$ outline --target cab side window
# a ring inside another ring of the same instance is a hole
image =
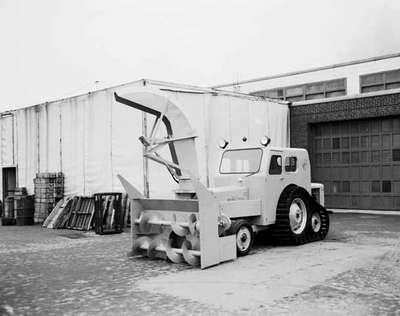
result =
[[[274,175],[281,174],[282,172],[282,157],[279,155],[272,155],[271,157],[269,169],[269,174]]]
[[[285,171],[288,172],[295,172],[297,169],[297,157],[293,156],[290,156],[285,158]]]

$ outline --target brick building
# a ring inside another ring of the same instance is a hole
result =
[[[265,97],[286,100],[292,102],[290,109],[290,138],[292,147],[303,147],[309,150],[312,166],[312,181],[321,182],[325,185],[326,204],[329,208],[400,210],[400,54],[392,54],[372,58],[255,79],[218,86],[218,88],[232,89]]]

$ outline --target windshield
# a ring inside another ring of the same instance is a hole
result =
[[[260,167],[262,155],[262,150],[259,148],[255,148],[251,149],[228,150],[224,152],[222,158],[220,166],[220,174],[239,173],[253,173],[258,172]]]

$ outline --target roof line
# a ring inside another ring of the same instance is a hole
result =
[[[170,82],[147,79],[143,78],[138,80],[131,81],[126,83],[118,84],[111,86],[70,95],[42,102],[29,105],[21,106],[11,109],[0,111],[0,116],[5,113],[11,113],[15,111],[28,108],[35,107],[46,104],[61,102],[65,100],[78,98],[90,94],[94,94],[108,90],[123,88],[124,86],[128,86],[132,84],[140,83],[144,86],[148,85],[146,84],[157,86],[161,90],[176,92],[193,93],[205,93],[217,95],[223,95],[250,99],[254,100],[258,99],[267,100],[273,103],[287,105],[291,102],[280,100],[272,99],[260,96],[256,96],[244,93],[206,87],[202,87],[191,85],[182,84]]]
[[[12,111],[20,109],[32,107],[41,105],[46,104],[58,102],[69,99],[78,98],[90,94],[101,92],[106,90],[122,88],[122,87],[137,83],[141,83],[145,85],[149,83],[153,85],[161,86],[176,87],[180,87],[182,88],[203,91],[213,91],[213,88],[204,88],[193,86],[175,83],[160,81],[144,78],[135,80],[124,83],[116,84],[108,87],[104,87],[99,89],[88,89],[84,92],[79,92],[74,94],[66,95],[61,97],[57,97],[41,102],[28,105],[17,106],[17,107],[13,109],[5,110],[6,111]]]
[[[9,112],[7,111],[14,112],[12,111],[28,108],[42,105],[47,104],[59,102],[69,99],[78,98],[86,95],[104,91],[109,89],[112,88],[118,88],[131,84],[138,83],[145,80],[146,79],[140,79],[138,80],[130,81],[126,83],[118,84],[114,85],[110,87],[106,87],[98,89],[91,90],[89,89],[85,92],[79,92],[74,94],[66,95],[65,96],[52,98],[48,100],[37,103],[35,103],[28,105],[24,105],[18,106],[12,109],[6,110],[2,112]]]
[[[211,88],[220,88],[256,82],[258,81],[269,80],[283,77],[287,77],[301,74],[324,70],[353,65],[371,62],[376,61],[393,58],[400,57],[400,53],[395,53],[373,57],[345,62],[333,64],[325,66],[309,68],[309,69],[295,71],[273,75],[240,81],[230,83],[211,86]]]

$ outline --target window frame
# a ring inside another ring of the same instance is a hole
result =
[[[285,156],[285,168],[284,166],[285,173],[296,173],[298,170],[298,163],[297,165],[298,160],[297,156]],[[295,169],[293,170],[287,170],[286,161],[287,159],[291,159],[289,158],[294,158],[295,160]]]
[[[270,98],[278,100],[291,101],[290,98],[296,98],[301,97],[301,100],[295,100],[291,102],[307,101],[311,101],[321,99],[334,98],[326,95],[329,93],[344,92],[343,96],[347,95],[347,78],[343,78],[338,78],[327,80],[320,81],[310,82],[294,85],[273,88],[271,89],[260,90],[252,92],[251,94],[257,96],[262,96],[266,98]],[[318,84],[322,84],[323,88],[322,91],[311,93],[307,93],[307,87]],[[343,81],[343,89],[328,89],[327,86],[330,83],[336,81]],[[291,89],[294,88],[302,88],[302,95],[298,94],[289,96],[287,94],[287,89]],[[266,96],[270,92],[276,92],[280,90],[282,90],[283,94],[282,97],[275,98]],[[311,99],[307,99],[307,96],[319,95],[323,94],[323,97],[319,98]]]
[[[269,160],[268,173],[270,175],[282,175],[283,171],[283,158],[282,154],[277,154],[273,153],[273,155],[272,153]],[[276,156],[276,157],[280,157],[281,159],[280,173],[271,173],[271,166],[272,158]]]
[[[248,174],[257,173],[260,171],[261,165],[263,158],[264,150],[263,152],[262,148],[256,147],[252,147],[254,148],[246,148],[230,149],[224,150],[221,157],[219,167],[218,169],[220,174]],[[224,154],[229,151],[244,151],[246,150],[257,150],[261,151],[260,161],[258,167],[259,168],[255,171],[241,172],[221,172],[221,167],[223,159]]]
[[[387,88],[388,83],[389,84],[398,83],[400,84],[400,80],[398,81],[394,81],[388,82],[387,79],[387,74],[393,72],[399,72],[400,74],[400,68],[398,69],[393,69],[384,71],[369,73],[360,75],[359,78],[359,90],[360,94],[367,93],[376,92],[374,91],[379,91],[392,90]],[[382,74],[383,76],[383,80],[381,83],[377,84],[378,83],[363,85],[362,81],[363,79],[364,78],[374,75],[379,75]],[[363,92],[363,88],[377,87],[379,86],[383,86],[383,89],[380,89],[372,91]]]
[[[382,180],[382,188],[381,192],[384,193],[392,193],[392,182],[394,181],[390,180]],[[388,188],[387,186],[388,184]],[[390,190],[387,190],[388,189]]]

